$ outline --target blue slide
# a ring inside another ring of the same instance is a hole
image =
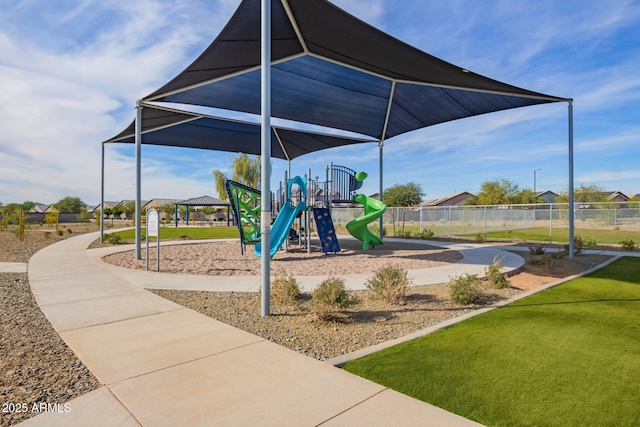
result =
[[[298,213],[306,209],[306,201],[301,201],[295,207],[288,203],[283,206],[271,228],[271,235],[270,242],[271,246],[270,253],[271,258],[275,255],[289,235],[290,230]],[[303,198],[306,200],[306,179],[298,176],[288,180],[287,194],[291,195],[291,187],[294,183],[298,185],[303,195]],[[262,257],[261,242],[255,244],[254,252],[258,257]]]

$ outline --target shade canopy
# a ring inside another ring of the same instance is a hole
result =
[[[210,196],[199,196],[201,197],[192,198],[176,202],[175,205],[186,206],[228,206],[230,205],[228,201],[224,201]]]
[[[466,117],[513,108],[568,100],[520,88],[485,77],[439,59],[392,37],[354,17],[325,0],[272,0],[272,37],[271,116],[284,119],[354,132],[383,141],[412,130]],[[222,32],[197,59],[182,72],[158,90],[143,99],[143,103],[158,102],[197,105],[260,115],[260,0],[243,0]],[[152,110],[143,115],[143,144],[167,145],[260,154],[259,129],[248,124],[209,117],[196,120],[178,113],[159,113]],[[272,156],[289,159],[321,149],[362,142],[362,140],[273,128],[272,133]],[[133,142],[133,124],[124,133],[106,142]]]
[[[259,124],[222,118],[158,107],[150,105],[142,110],[142,132],[144,144],[204,149],[260,155],[260,128]],[[271,130],[271,151],[272,157],[289,160],[293,159],[301,155],[320,150],[358,143],[375,142],[372,138],[351,138],[273,126]],[[121,133],[104,143],[135,143],[135,120]]]
[[[351,131],[385,140],[412,130],[460,118],[518,107],[567,100],[516,87],[487,78],[436,58],[390,36],[352,16],[325,0],[272,0],[272,65],[271,114],[275,117]],[[260,0],[244,0],[221,33],[205,52],[180,74],[145,99],[198,105],[260,114]]]

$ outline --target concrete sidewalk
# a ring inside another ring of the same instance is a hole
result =
[[[478,424],[343,371],[323,362],[312,359],[163,299],[143,289],[140,283],[97,265],[88,257],[86,248],[99,234],[93,233],[71,238],[45,248],[32,257],[28,267],[30,283],[38,304],[63,339],[104,386],[70,402],[71,412],[45,413],[24,422],[24,426],[212,426],[318,426],[378,425],[383,426],[466,426]],[[473,257],[473,245],[469,245],[468,265],[483,269],[487,262]]]
[[[0,273],[26,273],[27,271],[27,263],[0,262]]]

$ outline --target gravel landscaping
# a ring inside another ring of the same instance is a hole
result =
[[[63,404],[70,400],[99,387],[98,381],[62,340],[37,305],[30,288],[27,273],[0,273],[0,426],[11,426],[39,413],[39,404]],[[31,256],[41,249],[51,244],[72,236],[80,232],[95,231],[90,226],[74,226],[62,228],[63,234],[59,237],[53,229],[45,238],[45,231],[28,231],[22,243],[12,232],[0,232],[0,262],[27,262]],[[66,229],[72,229],[73,233],[68,233]]]
[[[563,257],[551,270],[527,264],[523,271],[510,278],[510,286],[500,290],[483,286],[480,300],[468,306],[458,306],[451,301],[448,284],[427,285],[423,286],[417,283],[409,289],[404,305],[392,305],[372,298],[369,291],[350,292],[362,302],[328,322],[320,320],[313,314],[310,294],[302,294],[302,298],[293,306],[280,306],[272,304],[271,317],[260,317],[260,294],[254,293],[160,290],[152,290],[158,295],[218,320],[314,358],[325,360],[345,354],[412,333],[473,310],[481,308],[558,279],[586,270],[607,260],[609,256],[581,255],[572,260]],[[529,259],[529,253],[519,252],[525,259]]]

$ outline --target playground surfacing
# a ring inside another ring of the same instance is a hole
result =
[[[344,238],[340,242],[342,252],[335,254],[322,254],[318,241],[312,240],[312,249],[311,254],[296,244],[291,246],[288,252],[280,251],[272,258],[271,267],[273,271],[283,270],[293,276],[304,276],[368,274],[387,264],[392,263],[404,269],[424,269],[454,263],[462,259],[462,254],[457,251],[421,244],[411,244],[395,242],[389,242],[368,251],[362,251],[362,242]],[[223,241],[211,243],[201,243],[165,246],[161,248],[161,271],[168,273],[194,274],[223,276],[259,276],[261,270],[260,259],[253,254],[253,248],[248,245],[243,256],[237,241]],[[103,261],[122,267],[140,269],[146,269],[146,260],[136,260],[131,251],[127,251],[105,256]],[[150,259],[155,260],[155,250],[150,250]]]

